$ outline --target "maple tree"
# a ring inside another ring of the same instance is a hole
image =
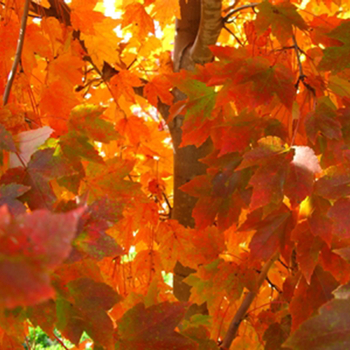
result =
[[[23,349],[30,327],[40,326],[45,333],[67,347],[55,334],[56,330],[77,349],[86,349],[89,342],[80,340],[85,332],[96,349],[347,349],[349,342],[350,228],[350,121],[349,2],[340,0],[265,0],[257,2],[218,0],[116,0],[113,15],[106,14],[104,2],[97,0],[6,0],[0,3],[0,222],[0,349]],[[164,276],[174,276],[170,285]]]

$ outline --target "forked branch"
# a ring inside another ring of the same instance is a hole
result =
[[[243,5],[239,7],[234,9],[230,12],[224,17],[223,16],[223,21],[224,23],[228,22],[229,18],[234,15],[234,14],[239,12],[248,8],[252,8],[254,9],[260,3],[252,3],[244,5]]]
[[[229,328],[221,346],[221,350],[229,349],[231,345],[233,340],[236,338],[238,330],[240,325],[251,305],[254,299],[258,293],[261,286],[266,279],[268,272],[273,265],[275,261],[279,258],[279,253],[276,253],[271,259],[266,262],[259,276],[257,283],[256,289],[255,291],[251,291],[247,294],[239,308],[236,313],[229,326]]]

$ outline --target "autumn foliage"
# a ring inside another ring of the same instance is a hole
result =
[[[55,338],[54,329],[75,345],[74,349],[86,349],[81,337],[85,331],[96,349],[201,349],[345,349],[350,347],[350,40],[349,2],[343,0],[276,1],[266,0],[257,3],[222,1],[222,28],[217,44],[209,47],[213,60],[192,70],[173,71],[172,53],[176,18],[181,17],[178,0],[116,0],[114,18],[106,14],[103,2],[96,0],[72,0],[68,5],[60,0],[6,0],[0,3],[0,96],[0,166],[0,349],[23,349],[30,326],[40,326],[48,336]],[[168,126],[177,118],[183,118],[181,147],[202,145],[210,140],[213,150],[200,161],[207,166],[206,173],[188,180],[180,189],[198,200],[192,214],[196,227],[185,227],[173,218],[173,151]],[[172,291],[171,277],[178,262],[195,270],[184,281],[192,288],[189,302],[178,302]],[[186,317],[187,310],[194,303],[205,306],[207,312]],[[16,54],[23,18],[27,18],[22,53]],[[174,90],[186,94],[185,100],[174,99]],[[14,80],[10,87],[10,71]]]

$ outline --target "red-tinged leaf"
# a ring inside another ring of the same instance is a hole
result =
[[[181,187],[183,191],[190,194],[195,197],[199,197],[192,214],[198,229],[203,229],[212,224],[218,215],[218,225],[220,230],[224,230],[231,226],[238,218],[242,208],[247,206],[247,202],[246,198],[247,194],[246,186],[249,178],[249,171],[245,170],[237,172],[233,172],[230,168],[223,172],[218,172],[215,176],[209,175],[198,176],[186,184]],[[231,162],[230,167],[236,166],[237,162]]]
[[[17,151],[16,147],[15,142],[12,136],[5,128],[1,123],[0,126],[0,150],[10,151],[11,152],[15,152]]]
[[[248,106],[251,109],[264,104],[270,104],[274,96],[277,96],[283,105],[290,110],[291,110],[296,91],[292,77],[291,71],[285,66],[279,63],[272,66],[268,59],[262,57],[248,58],[246,64],[238,70],[233,81],[233,85],[230,89],[230,93],[235,101],[242,109]]]
[[[22,305],[32,305],[46,300],[54,296],[54,291],[50,285],[50,277],[49,272],[59,265],[69,254],[71,249],[71,242],[75,235],[78,220],[83,210],[79,209],[63,214],[53,214],[45,210],[36,211],[32,213],[20,215],[13,220],[4,205],[1,209],[2,221],[0,222],[2,235],[0,237],[0,251],[1,255],[0,262],[0,303],[6,307],[10,308]]]
[[[308,284],[310,284],[312,275],[315,268],[318,262],[319,256],[324,243],[319,237],[313,235],[310,230],[306,221],[304,221],[297,226],[291,233],[291,240],[295,241],[296,243],[297,262],[298,262],[300,269]]]
[[[336,119],[337,115],[333,104],[328,102],[330,100],[325,100],[316,107],[316,111],[308,115],[305,121],[305,127],[308,137],[313,144],[315,144],[317,136],[321,134],[327,138],[333,140],[333,139],[338,140],[342,138],[341,126],[340,122]]]
[[[68,287],[74,300],[76,305],[80,308],[84,309],[87,307],[95,308],[99,308],[106,311],[111,309],[115,304],[122,300],[121,296],[116,292],[108,285],[104,283],[98,282],[88,278],[80,278],[68,283]]]
[[[212,186],[212,177],[207,175],[199,175],[201,176],[196,176],[195,178],[188,182],[180,188],[182,191],[187,193],[192,196],[197,197],[202,197],[207,195],[210,193]]]
[[[290,163],[287,169],[287,174],[284,185],[284,193],[290,200],[292,208],[296,208],[306,197],[311,195],[313,189],[314,179],[314,174],[310,170],[303,166],[297,165],[299,164]]]
[[[95,141],[107,143],[110,141],[118,139],[120,137],[118,133],[115,129],[113,124],[101,118],[105,109],[101,106],[89,105],[79,105],[74,108],[71,113],[68,121],[68,125],[69,129],[78,134],[84,135]]]
[[[249,145],[251,140],[258,138],[259,129],[258,126],[261,121],[254,112],[249,113],[245,109],[239,116],[235,116],[228,122],[222,125],[218,125],[211,130],[211,137],[213,141],[214,145],[216,149],[220,150],[219,157],[227,153],[244,151]]]
[[[79,345],[81,337],[85,329],[84,324],[85,319],[82,316],[72,303],[60,297],[56,299],[57,315],[57,328],[63,336],[77,346]]]
[[[55,324],[57,319],[56,314],[56,304],[52,299],[47,301],[27,308],[27,315],[31,322],[35,327],[39,326],[49,337],[53,338],[54,334]]]
[[[330,199],[338,199],[350,195],[350,175],[347,170],[346,170],[340,166],[338,167],[331,167],[325,171],[325,175],[318,180],[315,185],[315,193],[325,198]]]
[[[333,46],[340,46],[341,42],[339,40],[331,38],[328,34],[336,27],[341,24],[342,20],[336,16],[330,16],[327,14],[323,14],[314,17],[310,23],[310,27],[313,29],[310,32],[310,36],[314,44],[317,45],[321,44],[326,47]]]
[[[197,148],[201,146],[208,138],[210,136],[210,132],[214,124],[214,121],[208,119],[203,122],[197,119],[189,119],[191,120],[186,120],[182,126],[182,130],[183,132],[180,147],[184,147],[189,145],[193,145],[197,147]]]
[[[256,29],[259,35],[263,34],[271,25],[272,32],[277,38],[283,46],[291,38],[293,34],[293,27],[296,27],[302,30],[306,30],[308,27],[304,20],[297,11],[297,9],[294,5],[287,1],[280,2],[275,5],[272,4],[268,1],[264,1],[259,5],[257,7],[259,10],[255,24]]]
[[[27,165],[31,157],[34,153],[49,137],[53,131],[50,127],[46,126],[41,128],[36,129],[22,132],[23,133],[17,134],[14,138],[17,148],[19,154],[10,154],[10,167],[23,166],[23,162],[26,166]]]
[[[269,205],[269,206],[276,207],[282,203],[283,197],[283,188],[287,173],[287,168],[289,161],[286,157],[287,153],[278,157],[273,157],[273,159],[264,166],[259,167],[251,178],[249,184],[253,186],[253,191],[250,205],[251,211],[261,207]]]
[[[50,208],[56,200],[56,197],[50,185],[50,181],[54,179],[58,179],[64,176],[68,176],[77,173],[71,165],[66,159],[60,156],[54,156],[55,149],[51,148],[49,149],[40,150],[34,153],[26,169],[20,175],[19,170],[24,168],[16,168],[21,178],[20,182],[31,187],[29,191],[24,194],[21,199],[26,202],[31,209]]]
[[[70,160],[75,161],[80,158],[90,161],[95,163],[104,164],[103,158],[99,154],[95,147],[91,144],[86,136],[79,135],[73,132],[69,132],[60,138],[60,145],[65,156]]]
[[[341,198],[336,201],[333,206],[329,209],[328,213],[328,217],[332,218],[333,224],[333,234],[337,236],[343,240],[350,240],[350,218],[349,214],[350,206],[350,199],[346,198]]]
[[[334,278],[341,284],[347,283],[350,279],[350,265],[340,256],[332,251],[329,247],[325,246],[322,250],[321,255],[321,264],[325,271],[331,272]]]
[[[268,329],[265,332],[263,336],[264,341],[266,341],[265,348],[265,349],[272,350],[279,350],[286,339],[287,339],[290,332],[290,317],[286,317],[282,319],[281,323],[276,322],[270,325]]]
[[[278,156],[287,151],[289,151],[285,147],[283,141],[277,137],[270,136],[263,138],[258,141],[258,146],[252,150],[244,154],[242,163],[235,170],[240,170],[248,167],[264,165],[267,161],[271,161],[274,156]]]
[[[185,307],[179,303],[173,303],[166,302],[154,305],[146,309],[144,304],[139,303],[131,309],[127,311],[118,323],[118,332],[120,339],[116,345],[116,349],[130,350],[139,349],[151,350],[155,348],[163,350],[169,349],[180,350],[186,350],[197,349],[196,343],[189,339],[181,335],[174,330],[177,325],[185,315]]]
[[[19,306],[33,305],[54,297],[54,290],[50,284],[50,278],[49,274],[36,266],[31,260],[24,257],[18,257],[13,261],[7,258],[5,260],[2,256],[0,260],[0,278],[1,276],[0,286],[1,290],[0,295],[0,306],[8,308],[13,308]]]
[[[262,47],[262,46],[266,46],[269,36],[271,32],[271,29],[269,28],[263,33],[260,35],[257,34],[255,26],[255,21],[245,21],[244,24],[244,31],[248,41],[250,44],[255,45]]]
[[[81,253],[85,255],[98,261],[106,257],[116,257],[124,254],[124,250],[118,245],[114,239],[103,231],[100,230],[93,227],[88,227],[74,242],[74,247]]]
[[[328,35],[331,38],[341,42],[343,45],[336,45],[329,47],[324,50],[324,54],[321,61],[319,65],[319,70],[330,70],[334,73],[338,73],[340,71],[350,67],[349,63],[346,59],[350,52],[350,41],[348,35],[350,28],[350,22],[344,20],[338,27],[331,31]]]
[[[181,331],[181,335],[182,334],[196,342],[201,350],[218,350],[218,346],[216,342],[214,340],[210,339],[210,334],[208,330],[205,326],[201,325],[197,326],[199,327],[191,327]]]
[[[140,79],[133,73],[128,70],[123,70],[111,78],[110,83],[110,87],[114,97],[117,101],[122,95],[130,102],[135,102],[135,93],[133,87],[138,87],[143,85]],[[142,6],[142,5],[138,3],[136,4]]]
[[[290,310],[292,317],[292,330],[296,329],[305,321],[317,312],[318,308],[333,298],[332,293],[339,284],[329,272],[325,271],[319,266],[316,266],[309,285],[302,276],[298,284],[298,288],[295,289],[293,298],[290,304]]]
[[[10,183],[12,184],[4,185],[0,185],[0,207],[6,204],[11,214],[16,215],[24,213],[26,210],[26,208],[23,203],[16,199],[31,189],[30,188],[29,186],[19,185],[21,184]]]
[[[91,279],[83,277],[75,280],[68,283],[67,286],[74,303],[69,303],[64,300],[59,300],[58,307],[58,322],[57,326],[63,335],[78,345],[83,330],[94,340],[96,345],[102,345],[108,349],[113,348],[113,334],[114,330],[112,322],[106,311],[111,309],[117,303],[122,299],[110,286],[103,283],[95,281]]]
[[[32,177],[41,177],[47,180],[57,179],[61,177],[71,175],[76,172],[70,163],[63,157],[58,155],[54,155],[56,149],[52,148],[40,150],[34,153],[28,165],[27,170]]]
[[[124,15],[123,16],[122,27],[125,27],[131,24],[133,25],[132,29],[142,38],[146,37],[150,33],[154,34],[155,30],[153,20],[145,10],[142,4],[134,2],[126,6]]]
[[[346,248],[342,248],[333,250],[333,252],[337,254],[341,257],[348,263],[350,263],[350,247],[344,247]]]
[[[192,215],[195,220],[197,229],[203,229],[208,226],[212,225],[220,208],[222,202],[222,198],[203,197],[198,200],[194,209],[193,210]]]
[[[123,217],[122,212],[124,207],[124,203],[118,200],[118,198],[109,198],[106,194],[106,196],[100,198],[89,206],[88,211],[89,213],[88,224],[95,223],[100,223],[105,228],[110,227],[111,223],[115,223]]]
[[[319,236],[330,248],[332,241],[332,223],[331,219],[326,215],[331,206],[329,202],[321,197],[315,196],[315,195],[311,197],[312,208],[313,206],[312,214],[307,218],[310,229],[314,236]]]
[[[319,314],[307,320],[303,323],[300,326],[284,344],[288,348],[300,350],[346,349],[350,347],[350,305],[349,300],[333,300],[320,307]]]
[[[162,102],[168,105],[171,105],[174,97],[169,91],[172,85],[164,76],[155,76],[151,81],[146,84],[144,88],[144,92],[145,96],[148,100],[153,106],[158,107],[158,98]]]
[[[122,212],[124,204],[118,201],[105,196],[92,204],[88,209],[81,221],[86,220],[82,230],[83,231],[73,242],[74,247],[84,256],[90,257],[99,261],[100,260],[105,257],[115,257],[124,254],[124,250],[118,245],[115,239],[106,233],[106,230],[114,223],[122,218]]]
[[[256,231],[249,245],[251,253],[251,257],[253,260],[266,261],[280,248],[283,253],[286,249],[286,245],[288,245],[291,228],[291,222],[292,218],[291,213],[286,206],[282,206],[280,210],[269,215],[264,219],[261,216],[258,222],[256,220],[254,212],[248,216],[247,221],[240,227],[240,231],[255,230]]]
[[[84,209],[80,208],[70,212],[59,214],[53,214],[46,210],[40,210],[18,216],[7,224],[3,228],[7,234],[0,237],[3,243],[0,249],[1,252],[13,256],[18,254],[27,256],[40,261],[46,268],[53,269],[63,261],[68,256],[71,249],[70,243],[76,235],[76,230],[78,221]]]

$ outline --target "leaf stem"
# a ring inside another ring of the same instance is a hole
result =
[[[18,65],[20,61],[23,47],[26,27],[29,9],[29,4],[30,0],[25,0],[21,24],[17,46],[17,48],[14,61],[10,72],[9,75],[8,81],[6,86],[3,98],[3,104],[6,105],[8,101],[13,82],[14,80]]]
[[[276,253],[271,259],[267,261],[263,267],[258,279],[257,283],[257,287],[255,291],[251,291],[247,294],[231,322],[228,330],[221,346],[221,349],[229,349],[231,345],[233,340],[236,338],[239,327],[254,299],[258,293],[259,290],[266,278],[269,270],[272,266],[279,256],[279,253]]]

